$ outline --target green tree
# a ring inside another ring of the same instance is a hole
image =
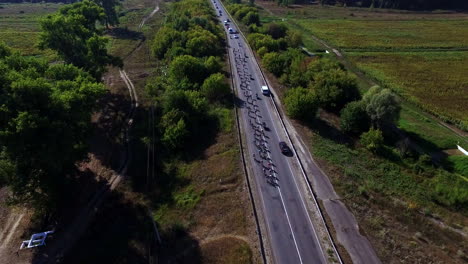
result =
[[[363,146],[370,151],[375,153],[376,152],[380,149],[382,148],[384,140],[383,137],[381,130],[372,128],[367,132],[363,133],[360,138],[360,141]]]
[[[182,47],[184,44],[185,46],[186,38],[184,34],[170,27],[165,26],[158,30],[154,38],[152,45],[152,49],[153,55],[159,59],[163,59],[168,51],[173,47]]]
[[[219,54],[220,47],[219,44],[220,43],[215,35],[209,31],[199,28],[197,30],[193,30],[188,32],[187,37],[188,35],[188,40],[186,44],[186,47],[189,54],[196,57],[202,57],[211,55],[215,55]]]
[[[171,81],[177,88],[186,90],[189,89],[198,89],[208,75],[207,71],[202,60],[189,55],[184,55],[175,58],[171,63],[169,67],[169,77]]]
[[[260,23],[260,19],[258,13],[259,12],[254,11],[250,11],[243,17],[242,22],[247,25],[251,25],[253,24],[258,26]]]
[[[339,111],[349,102],[360,99],[360,96],[356,79],[348,73],[339,69],[333,69],[328,71],[322,71],[316,74],[312,87],[316,94],[320,105],[322,108],[333,111]]]
[[[284,99],[284,103],[286,108],[286,112],[293,118],[298,119],[305,121],[310,121],[315,117],[318,107],[317,101],[315,96],[311,90],[302,87],[293,88],[288,90]]]
[[[264,32],[269,35],[274,39],[279,39],[285,37],[287,33],[288,29],[284,24],[280,24],[272,22],[273,23],[269,23],[264,26],[265,28]]]
[[[163,128],[162,141],[163,143],[168,149],[173,150],[181,149],[185,144],[189,134],[186,123],[184,119],[184,114],[177,109],[173,109],[165,114],[161,119],[161,123]]]
[[[280,54],[276,52],[269,52],[271,53],[266,53],[263,57],[263,63],[266,69],[273,74],[278,77],[282,75],[287,66],[286,64],[287,62],[284,56],[280,56]]]
[[[303,43],[302,35],[299,31],[293,30],[288,30],[287,33],[286,38],[287,46],[291,48],[297,48],[304,44]]]
[[[208,99],[211,101],[220,100],[221,100],[230,94],[230,88],[226,81],[226,79],[224,75],[220,73],[216,73],[211,75],[204,81],[204,82],[201,89],[201,93]]]
[[[10,172],[7,180],[12,192],[12,202],[30,203],[41,208],[53,206],[60,201],[64,194],[68,174],[75,165],[75,162],[83,157],[90,125],[91,114],[96,108],[96,101],[105,91],[103,85],[96,83],[90,75],[71,65],[57,64],[49,66],[47,62],[32,58],[23,57],[15,54],[0,59],[0,150],[0,170]]]
[[[395,95],[388,89],[374,88],[369,91],[364,97],[363,100],[367,103],[366,110],[370,118],[375,125],[380,126],[387,124],[392,124],[398,120],[401,108],[399,103]]]
[[[310,62],[307,68],[307,75],[308,79],[313,80],[314,80],[316,75],[319,73],[326,71],[330,71],[338,69],[344,70],[344,67],[339,62],[331,60],[327,58],[324,58],[320,59],[315,59]]]
[[[58,54],[66,63],[70,63],[91,73],[96,79],[100,79],[101,75],[105,72],[107,65],[122,66],[122,62],[119,58],[109,55],[106,48],[108,39],[100,36],[100,32],[96,29],[96,22],[102,20],[104,17],[103,9],[89,0],[84,1],[63,7],[56,13],[45,18],[40,22],[41,30],[39,47],[43,49],[48,48],[55,50]]]
[[[365,102],[361,101],[354,101],[349,103],[342,109],[340,117],[340,126],[343,131],[347,133],[358,134],[368,130],[370,126],[370,119],[368,115],[367,115]]]
[[[110,26],[114,26],[119,24],[118,16],[115,8],[121,4],[116,0],[93,0],[94,2],[104,9],[105,16],[102,22],[106,25],[107,29]]]

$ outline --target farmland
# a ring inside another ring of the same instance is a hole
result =
[[[442,48],[468,48],[468,20],[415,20],[393,21],[371,20],[350,20],[346,19],[322,20],[298,19],[296,22],[301,26],[320,38],[341,49],[355,49],[372,50],[377,49],[382,50],[389,49],[396,50],[410,48],[431,48],[435,49]]]
[[[448,119],[452,118],[468,125],[468,111],[464,105],[468,100],[468,52],[399,52],[391,53],[353,52],[348,54],[348,58],[360,69],[383,85],[389,87],[400,94],[404,98],[409,100],[424,108],[431,112],[436,113]]]
[[[263,21],[275,21],[284,20],[290,27],[301,31],[304,37],[304,45],[311,51],[319,51],[326,48],[311,37],[317,37],[332,47],[339,49],[345,57],[344,61],[355,69],[363,73],[374,82],[392,89],[405,99],[426,111],[465,130],[468,129],[467,111],[462,107],[467,101],[468,79],[465,75],[468,70],[468,14],[448,11],[416,12],[382,9],[348,8],[329,6],[293,6],[289,8],[281,8],[269,2],[261,1],[260,5],[265,8]],[[408,124],[406,119],[399,124]],[[455,144],[449,144],[452,149]],[[434,144],[439,146],[448,144]]]
[[[0,4],[0,40],[4,42],[11,47],[18,50],[25,55],[42,55],[51,56],[53,52],[39,50],[36,45],[39,35],[39,21],[41,17],[54,12],[62,5],[49,3],[45,4],[25,4]]]

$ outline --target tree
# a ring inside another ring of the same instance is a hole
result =
[[[215,73],[215,74],[210,75],[204,82],[201,89],[201,93],[208,99],[211,101],[220,100],[221,100],[230,94],[230,88],[228,84],[226,82],[225,77],[223,74],[219,73]]]
[[[93,0],[94,2],[104,9],[105,16],[102,22],[106,25],[107,29],[110,26],[114,26],[119,24],[118,16],[116,11],[116,7],[120,4],[117,0]]]
[[[203,57],[211,55],[217,55],[220,49],[218,40],[216,36],[212,33],[210,31],[199,28],[198,29],[189,31],[187,35],[188,39],[186,46],[188,53],[193,56],[198,57]]]
[[[100,32],[96,29],[96,22],[104,19],[104,12],[102,8],[88,0],[84,1],[75,3],[61,8],[57,13],[48,16],[40,22],[41,30],[39,47],[43,49],[48,48],[55,50],[58,54],[66,63],[70,63],[91,73],[96,79],[100,79],[101,75],[105,72],[107,65],[122,66],[122,62],[119,58],[109,55],[106,48],[108,39],[100,36]]]
[[[316,75],[321,72],[334,70],[339,69],[344,70],[344,67],[339,62],[331,60],[327,58],[324,58],[320,59],[315,59],[310,63],[309,64],[307,68],[307,75],[308,79],[313,80],[314,80]]]
[[[162,142],[168,149],[173,150],[179,149],[184,146],[189,134],[186,123],[184,119],[184,113],[177,109],[173,109],[162,116],[161,123],[163,129]]]
[[[302,35],[299,31],[293,30],[288,30],[286,36],[287,46],[291,48],[297,48],[301,46],[303,44]]]
[[[259,13],[255,11],[251,11],[247,13],[242,20],[243,23],[247,25],[251,25],[254,24],[258,26],[260,23],[260,19],[258,14]]]
[[[280,24],[272,22],[266,25],[265,26],[265,33],[269,35],[274,39],[279,39],[285,37],[287,33],[288,29],[284,24]]]
[[[153,41],[152,45],[152,49],[153,55],[159,59],[163,59],[170,48],[174,47],[182,47],[183,44],[185,44],[185,39],[184,35],[180,32],[170,27],[165,26],[160,29],[156,34]]]
[[[310,121],[315,117],[318,107],[317,101],[315,96],[311,90],[300,87],[296,87],[298,88],[293,88],[287,91],[284,101],[287,114],[293,118],[298,119],[305,121]]]
[[[202,60],[189,55],[184,55],[175,58],[172,62],[169,67],[169,77],[171,81],[177,88],[186,90],[189,89],[198,89],[199,87],[207,76],[207,71]]]
[[[338,69],[333,69],[328,71],[324,71],[317,73],[312,84],[312,87],[316,94],[320,105],[323,108],[332,111],[339,111],[349,102],[358,100],[360,97],[356,79],[348,73]]]
[[[347,133],[358,134],[368,130],[370,125],[370,119],[366,111],[366,107],[365,102],[361,101],[354,101],[349,103],[342,109],[340,117],[341,117],[340,122],[340,126],[343,131]]]
[[[46,61],[21,56],[17,54],[12,54],[0,59],[0,125],[0,171],[8,171],[7,183],[12,191],[11,201],[22,203],[31,203],[38,208],[51,207],[63,200],[67,178],[66,176],[85,153],[86,140],[89,132],[91,115],[96,107],[96,101],[105,91],[104,86],[95,82],[92,76],[72,65],[60,64],[49,65]]]
[[[276,52],[272,52],[270,53],[266,53],[263,57],[263,65],[264,63],[266,69],[273,74],[278,77],[283,73],[286,68],[287,65],[284,64],[288,63],[284,60],[284,56],[280,56],[280,54]]]
[[[370,118],[375,125],[380,126],[387,124],[392,124],[398,120],[401,108],[397,99],[395,95],[388,89],[382,89],[379,87],[370,90],[369,93],[364,96],[363,100],[367,103],[366,110]]]
[[[375,153],[376,152],[380,149],[382,148],[384,139],[381,130],[372,128],[367,132],[363,133],[360,138],[360,141],[363,146],[370,151]]]

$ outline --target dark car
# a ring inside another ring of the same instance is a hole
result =
[[[285,142],[281,141],[280,143],[279,141],[279,146],[281,150],[282,153],[287,156],[292,156],[292,152],[288,145]]]

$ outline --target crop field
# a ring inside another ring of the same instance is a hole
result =
[[[429,111],[440,115],[448,119],[450,118],[468,124],[468,110],[465,105],[468,100],[468,52],[406,52],[390,53],[352,52],[347,54],[348,58],[360,69],[368,75],[381,83],[397,92],[406,99],[414,102]]]
[[[468,20],[419,20],[397,21],[365,20],[346,20],[342,19],[324,20],[298,19],[296,23],[320,38],[341,49],[362,49],[366,50],[381,49],[425,48],[468,48]]]
[[[9,46],[19,51],[25,55],[43,55],[48,56],[52,54],[50,51],[42,51],[38,49],[37,44],[39,33],[39,21],[41,17],[54,12],[62,5],[60,4],[38,4],[0,4],[0,41],[4,42]]]

